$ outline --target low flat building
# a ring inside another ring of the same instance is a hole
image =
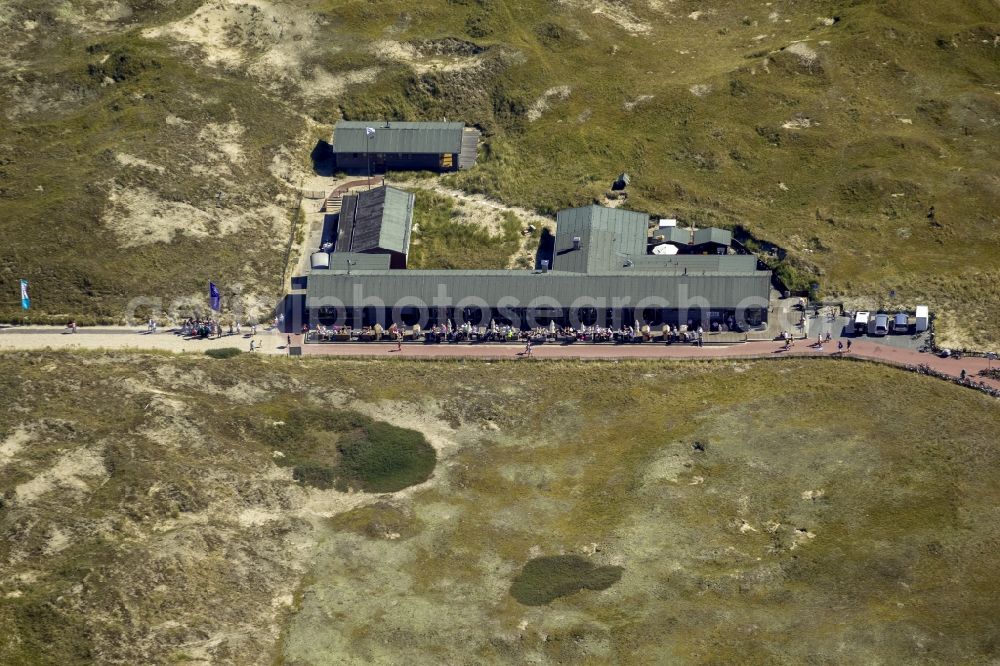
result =
[[[339,121],[335,127],[332,143],[332,149],[337,169],[350,172],[379,174],[389,170],[424,170],[447,172],[470,168],[475,165],[481,132],[460,122],[348,121]]]
[[[446,322],[486,325],[492,320],[528,328],[550,324],[580,326],[621,326],[635,323],[709,326],[713,323],[757,326],[766,321],[771,272],[760,269],[753,255],[647,255],[648,215],[631,211],[591,206],[560,211],[550,270],[390,270],[356,266],[350,271],[334,268],[313,271],[308,278],[306,305],[312,324],[420,324],[425,327]]]

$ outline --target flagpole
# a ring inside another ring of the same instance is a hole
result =
[[[365,127],[366,147],[367,173],[367,190],[371,190],[371,181],[372,171],[371,166],[370,147],[369,142],[371,137],[375,136],[375,129],[371,127]]]

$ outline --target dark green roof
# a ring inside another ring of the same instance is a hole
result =
[[[414,201],[414,194],[388,186],[382,186],[369,191],[362,191],[344,197],[338,223],[337,237],[334,248],[334,254],[345,252],[362,252],[377,249],[408,253]]]
[[[352,272],[361,270],[372,271],[389,270],[392,255],[383,253],[357,253],[343,252],[341,253],[331,253],[330,258],[330,266],[329,270],[346,272],[349,267]],[[326,270],[328,269],[313,269],[317,270]]]
[[[464,127],[464,123],[456,122],[351,121],[339,121],[335,127],[332,148],[334,153],[353,153],[432,154],[456,154],[461,152]],[[375,130],[375,136],[366,140],[366,130],[369,126]]]
[[[592,205],[558,211],[555,247],[552,269],[580,273],[606,272],[622,267],[627,259],[646,255],[648,215],[628,210]],[[580,237],[580,248],[575,250],[573,240]]]
[[[387,307],[406,306],[452,307],[459,305],[501,307],[549,306],[566,308],[593,307],[701,307],[706,303],[714,309],[767,306],[771,272],[756,270],[758,260],[752,255],[646,255],[648,216],[637,212],[593,206],[559,211],[553,270],[544,273],[519,270],[385,270],[385,264],[372,269],[359,261],[348,276],[342,265],[310,273],[306,304],[308,308],[373,305],[370,299],[379,299]],[[402,205],[389,203],[396,197],[388,190],[385,195],[385,209]],[[397,190],[410,199],[408,215],[412,215],[412,195]],[[345,210],[353,210],[354,204],[345,199]],[[579,249],[574,249],[573,238],[580,237]],[[446,297],[450,302],[442,304],[437,297]],[[410,217],[403,227],[408,233]],[[388,225],[399,229],[398,222]]]
[[[767,306],[771,273],[764,270],[742,273],[690,272],[686,275],[655,272],[638,272],[627,274],[584,275],[566,272],[535,273],[526,271],[398,270],[394,271],[352,271],[351,275],[334,271],[313,271],[308,280],[306,306],[310,308],[325,307],[372,305],[371,299],[378,298],[388,307],[424,304],[434,306],[476,305],[522,307],[592,307],[603,301],[605,307],[632,307],[680,307],[694,299],[704,299],[714,308]],[[441,303],[440,298],[447,298],[451,305]],[[648,299],[658,299],[654,305]]]
[[[708,243],[713,243],[728,246],[732,243],[732,233],[728,230],[712,227],[709,228],[699,229],[694,232],[693,245],[700,245]]]
[[[691,238],[691,232],[689,228],[684,228],[683,227],[664,227],[654,230],[652,237],[663,236],[665,241],[677,245],[689,245]]]
[[[694,230],[693,235],[689,227],[666,227],[654,230],[653,237],[663,236],[663,241],[678,245],[700,245],[708,243],[714,243],[727,246],[732,243],[732,234],[729,230],[712,227]]]

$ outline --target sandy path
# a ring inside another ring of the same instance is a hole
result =
[[[249,352],[250,338],[248,328],[238,335],[202,340],[185,338],[170,331],[162,331],[148,335],[145,328],[111,327],[80,328],[76,334],[66,333],[63,327],[0,328],[0,350],[81,349],[163,350],[178,353],[195,353],[214,348],[235,347]],[[275,330],[271,331],[258,327],[258,334],[254,337],[255,345],[261,345],[261,353],[285,353],[286,336]]]

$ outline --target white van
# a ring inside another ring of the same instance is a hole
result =
[[[870,313],[866,311],[860,311],[856,313],[854,321],[854,331],[855,335],[864,335],[868,330],[869,325]]]

